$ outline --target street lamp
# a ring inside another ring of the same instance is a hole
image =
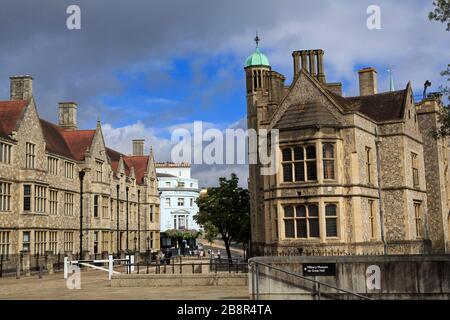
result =
[[[85,175],[85,170],[81,170],[80,172],[79,170],[80,188],[80,222],[79,241],[79,259],[82,260],[83,244],[83,183]]]

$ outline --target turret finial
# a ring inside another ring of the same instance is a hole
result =
[[[256,48],[260,47],[259,46],[259,43],[261,40],[258,35],[258,31],[256,31],[256,36],[254,40],[256,44]]]
[[[389,66],[388,69],[390,85],[390,92],[395,91],[394,81],[393,76],[393,72],[394,68],[391,66]]]

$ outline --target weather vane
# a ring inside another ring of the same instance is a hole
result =
[[[258,48],[259,47],[259,43],[261,40],[258,35],[258,32],[256,32],[256,36],[254,40],[256,43],[256,47]]]

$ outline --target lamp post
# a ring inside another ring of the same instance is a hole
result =
[[[138,248],[139,252],[140,252],[141,242],[140,225],[140,191],[139,188],[137,192],[138,198]]]
[[[126,187],[126,247],[127,253],[129,250],[129,226],[128,207],[128,199],[129,187]]]
[[[82,255],[83,249],[83,183],[85,175],[85,171],[81,170],[80,172],[79,170],[80,188],[80,222],[79,241],[79,259],[81,260],[83,259]]]
[[[116,243],[117,249],[116,247],[118,257],[119,257],[120,247],[120,236],[119,221],[120,217],[119,206],[119,195],[120,185],[117,185],[117,197],[116,204],[117,228],[117,232]]]

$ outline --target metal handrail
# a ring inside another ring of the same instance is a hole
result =
[[[256,274],[259,274],[258,265],[266,267],[270,269],[276,270],[289,275],[314,283],[318,291],[318,295],[319,301],[321,296],[320,291],[320,286],[323,286],[337,290],[337,291],[346,293],[360,298],[364,300],[374,300],[368,297],[348,290],[336,287],[332,285],[313,279],[302,276],[282,269],[263,263],[255,261],[249,261],[249,266],[251,267],[253,263],[256,268]],[[259,299],[259,281],[256,281],[257,299]]]

